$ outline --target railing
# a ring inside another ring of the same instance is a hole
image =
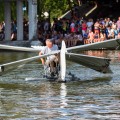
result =
[[[60,17],[57,19],[61,19],[65,17],[65,16],[69,16],[70,19],[71,15],[71,10],[68,11]]]
[[[96,6],[91,7],[90,5],[90,8],[87,4],[85,5],[80,6],[78,11],[79,17],[83,17],[85,14],[86,17],[90,14],[98,7],[96,2],[95,5]],[[57,19],[60,19],[65,18],[70,19],[72,17],[71,14],[71,10],[68,11],[64,14]],[[89,12],[88,13],[88,11],[89,11]]]
[[[97,2],[94,7],[88,12],[85,14],[86,17],[90,14],[96,9],[97,9],[97,6],[98,8]]]

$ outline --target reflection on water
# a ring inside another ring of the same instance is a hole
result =
[[[61,110],[63,110],[61,113],[62,116],[67,116],[67,112],[66,108],[68,104],[67,103],[68,99],[67,101],[67,91],[65,83],[61,83],[60,92],[60,102],[61,100],[60,106]]]
[[[38,78],[42,77],[43,68],[38,61],[27,64],[21,68],[18,68],[4,75],[0,76],[0,120],[58,120],[114,120],[119,120],[120,118],[120,61],[119,57],[120,51],[86,51],[85,54],[97,56],[113,58],[110,66],[114,74],[102,74],[90,69],[80,65],[74,63],[68,62],[67,65],[67,70],[72,72],[82,80],[76,81],[77,80],[71,81],[66,82],[68,83],[63,83],[51,82],[46,80],[30,81],[25,81],[25,78]],[[11,61],[25,58],[33,56],[38,53],[14,53],[16,52],[9,53],[3,52],[5,53],[0,53],[0,63],[5,63]]]
[[[60,88],[60,92],[61,104],[60,108],[65,108],[67,105],[67,98],[66,100],[67,91],[65,83],[62,83]]]
[[[89,56],[93,56],[104,57],[102,56],[107,57],[108,54],[106,54],[108,53],[102,50],[97,51],[93,51],[89,50],[91,51],[84,51],[84,54],[91,55]]]
[[[84,51],[83,53],[90,56],[104,57],[110,58],[112,62],[119,61],[120,61],[120,51],[116,51],[102,50],[93,50],[95,51],[89,50],[91,51]]]
[[[33,53],[19,52],[1,52],[0,50],[0,64],[1,64],[14,61],[26,58],[31,57],[37,54],[38,53]]]

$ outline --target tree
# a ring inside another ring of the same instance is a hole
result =
[[[70,1],[71,0],[37,0],[38,4],[38,13],[39,19],[42,19],[42,16],[44,12],[49,12],[50,10],[51,20],[53,19],[51,18],[57,18],[59,17],[66,12],[71,9],[72,9],[72,5]],[[11,2],[12,8],[11,6],[12,15],[12,19],[16,19],[16,4],[14,0]],[[4,8],[3,1],[5,0],[1,1],[0,2],[0,20],[4,20]],[[24,6],[24,3],[27,3],[27,0],[24,0],[23,3]],[[27,17],[27,12],[26,15]]]
[[[4,17],[4,6],[3,1],[0,1],[0,22],[3,21]]]
[[[41,19],[42,12],[43,13],[47,11],[48,13],[50,10],[51,17],[51,21],[52,19],[53,18],[58,18],[59,17],[69,9],[69,5],[67,4],[68,2],[68,0],[38,0],[38,13]]]

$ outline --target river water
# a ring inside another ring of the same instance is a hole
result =
[[[38,78],[42,77],[43,70],[43,66],[41,65],[39,60],[25,65],[22,67],[17,68],[1,76],[0,77],[0,120],[120,120],[120,51],[102,51],[87,51],[83,53],[96,56],[102,56],[107,57],[112,59],[110,66],[114,74],[103,74],[77,64],[69,62],[67,62],[67,72],[69,71],[75,74],[80,80],[69,81],[65,83],[51,82],[47,80],[26,81],[26,78]],[[36,53],[6,52],[0,51],[0,64],[25,58],[37,55]]]

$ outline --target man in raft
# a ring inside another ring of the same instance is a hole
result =
[[[58,62],[58,55],[51,55],[46,57],[48,58],[46,60],[43,58],[41,58],[41,61],[44,66],[45,70],[49,67],[50,67],[51,78],[53,76],[55,76],[56,68],[56,66]],[[39,55],[48,54],[52,52],[53,51],[54,51],[58,50],[58,46],[54,44],[53,45],[54,41],[53,39],[46,39],[46,45],[44,49],[39,52]]]

